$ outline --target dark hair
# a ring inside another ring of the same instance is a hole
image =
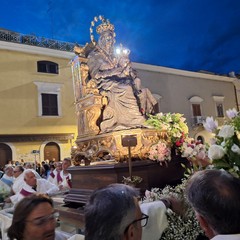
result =
[[[135,189],[126,185],[122,184],[112,184],[104,188],[94,191],[90,198],[90,199],[85,208],[85,240],[121,240],[127,226],[134,220],[136,212],[136,204],[135,199],[138,195]]]
[[[50,166],[50,169],[55,169],[55,166],[52,164],[50,164],[49,168]]]
[[[199,214],[205,218],[208,223],[213,229],[217,234],[235,234],[240,232],[240,179],[234,177],[225,171],[223,170],[207,170],[203,171],[200,171],[194,174],[192,178],[190,179],[186,189],[187,197],[190,203],[193,207]]]
[[[65,161],[66,161],[71,164],[71,158],[69,157],[65,158],[64,158],[62,162]]]
[[[18,167],[19,171],[24,172],[24,168],[20,165],[15,166]]]
[[[23,236],[25,228],[25,222],[30,213],[40,204],[43,203],[49,203],[52,207],[53,205],[53,201],[47,195],[41,194],[34,194],[30,196],[23,198],[17,205],[14,211],[12,223],[7,232],[9,239],[12,240],[16,239],[17,240],[23,240]]]

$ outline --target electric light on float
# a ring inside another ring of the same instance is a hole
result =
[[[115,52],[116,56],[120,57],[123,56],[128,56],[130,54],[130,50],[126,48],[123,47],[121,43],[119,47],[116,47]]]

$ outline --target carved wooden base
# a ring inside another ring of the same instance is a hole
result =
[[[93,136],[89,136],[84,138],[77,138],[76,142],[77,148],[72,152],[75,163],[73,163],[77,166],[81,164],[81,160],[85,159],[89,159],[93,162],[95,161],[108,160],[112,159],[118,162],[122,162],[129,158],[129,154],[128,147],[124,147],[122,140],[125,137],[130,135],[135,137],[137,141],[137,145],[135,147],[131,147],[131,155],[133,159],[147,159],[150,147],[160,139],[166,137],[166,133],[157,131],[154,129],[150,129],[136,128],[138,129],[133,129],[117,131],[108,133],[101,134]]]
[[[72,177],[72,188],[69,193],[65,198],[65,202],[86,203],[89,196],[93,190],[106,186],[113,183],[123,183],[123,176],[128,178],[129,174],[129,170],[128,163],[117,163],[115,164],[105,164],[86,166],[73,167],[69,168],[69,172],[71,173]],[[161,166],[159,163],[148,160],[140,161],[136,161],[132,162],[132,175],[141,177],[144,180],[135,187],[140,188],[142,194],[147,189],[149,190],[154,187],[162,188],[167,184],[175,184],[180,181],[183,177],[185,170],[180,164],[188,165],[189,163],[187,159],[176,156],[166,165]]]

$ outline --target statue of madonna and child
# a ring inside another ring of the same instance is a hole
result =
[[[101,133],[134,128],[140,127],[144,127],[144,121],[145,123],[147,113],[153,113],[154,106],[157,102],[148,89],[141,87],[141,81],[132,67],[129,58],[129,50],[123,48],[122,46],[116,51],[114,47],[115,41],[114,25],[100,15],[99,19],[103,22],[95,28],[99,36],[98,42],[95,41],[93,35],[91,34],[92,45],[95,46],[86,55],[88,60],[87,63],[89,70],[90,78],[95,80],[100,94],[104,93],[108,100],[108,104],[103,108],[102,119],[100,125]],[[98,18],[94,18],[95,22],[97,22]],[[94,20],[91,26],[95,25]],[[92,27],[89,32],[93,32]]]

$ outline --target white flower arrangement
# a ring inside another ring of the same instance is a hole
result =
[[[223,146],[214,144],[212,145],[211,146],[208,151],[208,156],[211,160],[215,160],[220,159],[224,157],[225,153]]]
[[[168,137],[168,140],[162,140],[158,143],[154,145],[150,152],[150,159],[156,161],[160,156],[163,160],[170,160],[169,153],[165,148],[171,149],[173,146],[177,148],[182,157],[188,158],[192,164],[192,169],[186,169],[186,175],[190,176],[197,170],[207,167],[222,169],[224,169],[237,177],[240,177],[240,112],[238,112],[234,109],[227,110],[228,119],[223,126],[219,126],[217,121],[212,118],[214,117],[208,117],[203,125],[207,131],[215,134],[215,137],[211,141],[211,145],[209,146],[196,141],[188,137],[185,127],[176,127],[173,120],[169,121],[173,114],[160,114],[147,120],[148,124],[160,130],[165,130]],[[186,184],[186,180],[183,180],[183,182],[175,187],[167,186],[163,189],[154,188],[150,191],[146,191],[144,201],[154,201],[163,199],[170,196],[181,199],[186,205],[185,214],[181,217],[169,209],[167,212],[167,217],[169,225],[162,235],[161,240],[196,240],[199,235],[204,237],[193,210],[187,202],[184,192]],[[177,128],[179,133],[174,132]]]
[[[230,109],[226,111],[228,117],[223,126],[219,127],[217,121],[212,118],[213,117],[208,117],[203,125],[204,125],[205,129],[215,134],[215,136],[208,150],[208,156],[212,163],[213,167],[220,169],[224,169],[237,177],[240,177],[240,141],[239,137],[240,127],[240,113],[235,110],[237,109]]]

